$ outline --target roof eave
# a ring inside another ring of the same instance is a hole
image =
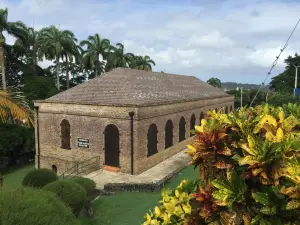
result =
[[[66,102],[51,100],[36,100],[32,102],[39,104],[40,103],[44,103],[63,104],[67,104],[84,105],[103,106],[122,107],[132,107],[139,108],[152,106],[169,105],[188,102],[193,102],[201,100],[206,100],[218,98],[227,98],[231,97],[234,98],[234,96],[227,94],[223,94],[219,96],[213,96],[202,98],[195,99],[191,100],[181,100],[169,102],[168,101],[162,102],[143,103],[141,104],[105,104],[97,103],[99,104],[91,103],[71,102],[64,101]]]

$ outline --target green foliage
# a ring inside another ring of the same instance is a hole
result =
[[[42,189],[55,193],[59,199],[60,199],[71,207],[74,214],[74,215],[78,216],[81,211],[82,210],[87,199],[87,194],[83,187],[80,185],[70,180],[59,180],[48,184]]]
[[[0,172],[0,187],[3,186],[4,179],[3,178],[2,174]]]
[[[295,97],[292,93],[294,92],[289,92],[291,93],[274,93],[269,95],[268,100],[268,104],[275,106],[282,106],[287,103],[299,103],[300,101],[297,99]]]
[[[72,181],[82,186],[85,190],[88,196],[91,196],[93,193],[96,187],[96,183],[92,180],[88,178],[80,177],[76,177],[72,179]]]
[[[15,225],[19,224],[26,225],[78,225],[80,224],[76,219],[72,213],[71,209],[67,205],[61,201],[52,193],[45,191],[36,189],[26,188],[11,189],[0,187],[0,224],[7,225]]]
[[[57,91],[54,82],[50,77],[40,76],[32,76],[25,79],[24,80],[24,85],[22,89],[23,92],[27,98],[27,99],[31,101],[36,100],[43,100],[50,97],[55,94],[57,93]]]
[[[198,211],[191,219],[187,213],[180,218],[187,218],[186,224],[214,224],[223,225],[288,224],[297,224],[300,219],[300,133],[299,125],[300,105],[294,104],[288,104],[283,107],[275,107],[265,104],[249,108],[245,107],[227,114],[223,114],[223,109],[218,112],[212,111],[207,112],[206,118],[201,120],[201,126],[195,125],[196,133],[193,144],[189,145],[187,153],[191,156],[190,164],[200,168],[200,179],[203,183],[195,193],[189,193],[190,198],[189,203],[193,211]],[[151,224],[175,224],[168,221]]]
[[[22,182],[23,187],[24,186],[28,186],[37,188],[41,188],[50,183],[54,181],[58,180],[57,174],[54,172],[48,169],[43,168],[41,169],[34,169],[28,172],[24,178]]]
[[[295,82],[295,67],[291,64],[299,65],[300,61],[300,56],[296,53],[294,57],[290,56],[286,59],[285,58],[285,62],[287,65],[285,71],[274,77],[273,77],[271,82],[270,83],[272,89],[277,92],[286,93],[293,93],[294,86]],[[298,78],[298,88],[300,84],[300,81]]]
[[[217,190],[212,193],[212,195],[217,202],[218,205],[223,206],[232,206],[233,202],[241,203],[241,202],[245,201],[245,194],[247,187],[244,180],[241,177],[236,171],[231,171],[227,178],[226,179],[214,180],[213,179],[212,184]]]
[[[197,186],[198,183],[191,183],[186,180],[183,180],[178,187],[174,190],[164,189],[161,195],[160,205],[155,207],[152,213],[152,210],[144,216],[145,221],[142,225],[161,224],[176,224],[181,225],[186,224],[192,218],[191,211],[191,206],[189,202],[191,198],[189,194],[192,190],[195,191],[198,189]]]
[[[25,127],[15,124],[6,124],[0,123],[0,162],[3,157],[9,158],[8,159],[8,163],[10,164],[14,164],[17,158],[18,159],[19,158],[21,154],[34,151],[34,129],[32,128]],[[1,164],[0,167],[1,169]]]
[[[208,79],[207,82],[209,84],[212,86],[216,87],[217,88],[221,88],[221,83],[220,79],[212,77],[213,78]]]

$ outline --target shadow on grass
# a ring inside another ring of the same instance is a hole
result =
[[[149,209],[153,209],[155,205],[157,205],[160,198],[160,192],[154,192],[150,193],[142,192],[122,192],[116,194],[112,196],[102,196],[95,200],[93,204],[94,211],[96,218],[94,221],[84,216],[80,217],[82,224],[93,225],[130,225],[141,224],[143,221],[143,216],[147,213]],[[181,180],[186,179],[190,181],[195,180],[199,178],[199,173],[197,169],[195,172],[191,166],[184,169],[166,183],[165,188],[169,188],[173,189],[177,187],[181,181]]]

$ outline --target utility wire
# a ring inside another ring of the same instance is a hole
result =
[[[299,19],[294,28],[290,34],[283,48],[279,50],[281,51],[280,52],[278,56],[276,56],[276,58],[273,63],[270,70],[269,71],[261,86],[260,87],[257,92],[250,104],[250,108],[253,103],[262,87],[264,86],[267,79],[270,75],[273,69],[276,65],[280,56],[281,56],[282,52],[287,48],[288,44],[289,41],[297,27],[300,21],[300,19]]]

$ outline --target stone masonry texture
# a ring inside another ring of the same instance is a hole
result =
[[[38,107],[38,118],[36,113],[36,122],[38,120],[38,125],[39,131],[36,128],[36,149],[38,148],[38,140],[40,147],[40,156],[36,150],[36,167],[39,158],[41,168],[47,168],[51,169],[54,164],[57,168],[58,176],[78,163],[91,158],[99,157],[99,169],[105,165],[105,152],[110,150],[105,148],[105,136],[104,131],[107,126],[111,124],[115,125],[119,131],[119,149],[120,171],[124,173],[131,173],[131,129],[129,112],[134,112],[133,132],[134,154],[134,159],[133,168],[134,174],[139,174],[149,169],[186,148],[186,145],[192,141],[190,137],[190,120],[194,113],[196,120],[196,124],[200,124],[200,114],[212,109],[219,109],[227,107],[229,112],[233,107],[234,97],[226,94],[222,96],[214,97],[209,97],[202,99],[180,102],[166,103],[151,105],[99,105],[77,103],[45,101],[36,101],[34,105]],[[157,137],[157,145],[158,153],[147,158],[147,135],[149,127],[152,123],[156,124],[158,130]],[[71,150],[61,149],[61,135],[60,124],[63,119],[67,119],[70,124],[71,144]],[[173,146],[165,150],[165,128],[167,120],[172,120],[173,126]],[[179,143],[179,122],[181,117],[185,118],[185,133],[186,140]],[[77,138],[84,138],[89,139],[89,148],[77,147]],[[37,137],[37,132],[39,132],[39,141]]]

